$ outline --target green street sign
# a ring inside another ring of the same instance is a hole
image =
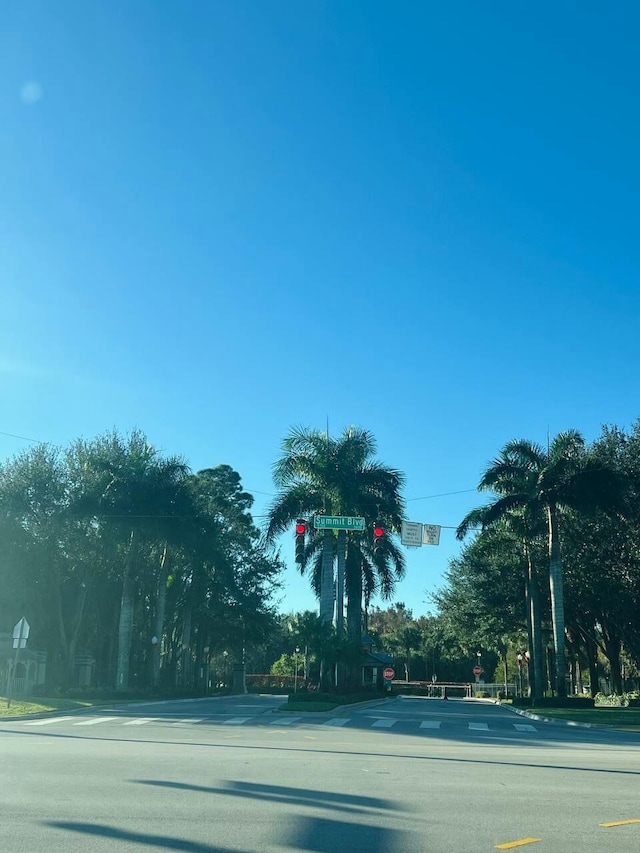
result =
[[[315,529],[322,529],[364,531],[365,527],[365,519],[361,517],[335,516],[316,515],[314,519],[314,525]]]

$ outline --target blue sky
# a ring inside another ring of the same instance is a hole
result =
[[[0,319],[0,431],[62,443],[112,428],[143,428],[156,446],[185,455],[194,468],[229,462],[255,494],[257,516],[265,511],[281,440],[294,423],[339,431],[352,422],[375,432],[382,460],[406,472],[410,519],[453,526],[478,499],[475,493],[411,500],[475,487],[483,467],[505,441],[520,436],[544,442],[547,433],[575,426],[592,440],[603,422],[629,425],[637,418],[640,290],[638,225],[640,72],[636,41],[640,15],[634,3],[526,4],[286,0],[217,2],[14,0],[5,7],[0,42],[0,265],[3,298]],[[444,530],[441,545],[408,553],[408,571],[396,594],[419,614],[457,549],[452,530]],[[306,581],[288,570],[283,609],[314,606]],[[0,459],[28,445],[0,434]],[[292,566],[292,544],[287,538],[283,550]]]

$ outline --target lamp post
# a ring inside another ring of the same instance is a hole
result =
[[[519,694],[521,698],[523,694],[522,668],[523,656],[521,653],[518,653],[517,656],[518,676],[519,686]]]
[[[298,692],[297,691],[298,666],[298,661],[299,647],[296,647],[295,650],[294,667],[295,665],[294,684],[294,693]]]

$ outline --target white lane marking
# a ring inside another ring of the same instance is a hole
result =
[[[327,726],[332,726],[336,727],[343,726],[348,722],[349,722],[349,718],[331,718],[323,724]]]
[[[246,722],[252,718],[249,717],[238,717],[232,718],[227,720],[222,723],[225,725],[240,725]]]
[[[517,724],[513,723],[514,726],[517,731],[526,732],[533,732],[537,731],[537,728],[531,725],[527,724]]]
[[[127,726],[138,725],[143,725],[155,721],[155,718],[140,718],[138,719],[132,720],[124,723],[123,725]]]
[[[487,723],[479,722],[470,722],[468,725],[469,730],[476,730],[483,731],[488,730],[489,727]]]
[[[429,729],[439,729],[441,726],[441,721],[424,721],[420,723],[420,728]]]
[[[393,726],[398,720],[396,719],[379,719],[372,724],[372,727],[389,728]]]
[[[113,720],[118,718],[116,717],[111,716],[107,717],[101,717],[79,722],[72,724],[75,726],[89,726],[94,725]]]
[[[170,724],[175,727],[180,727],[189,724],[196,724],[202,722],[202,718],[188,718],[186,719],[182,719],[178,721]]]
[[[33,721],[28,721],[24,723],[24,725],[31,726],[42,726],[56,723],[73,719],[73,717],[69,716],[64,716],[60,717],[50,718]]]
[[[279,720],[276,720],[270,723],[271,726],[284,725],[282,726],[290,725],[297,721],[301,719],[301,717],[291,717],[287,718],[283,718]]]

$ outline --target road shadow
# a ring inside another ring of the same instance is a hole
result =
[[[137,784],[216,795],[231,796],[250,799],[267,800],[301,806],[310,806],[353,814],[364,814],[379,811],[402,811],[402,806],[392,801],[374,797],[284,786],[235,781],[225,781],[219,786],[204,786],[166,780],[141,779],[131,781]]]
[[[154,835],[115,828],[107,825],[67,821],[44,821],[43,825],[56,829],[114,840],[123,841],[173,851],[184,851],[184,853],[252,853],[252,851],[240,851],[236,848],[221,847],[181,838],[161,835]]]
[[[173,791],[205,793],[215,796],[228,796],[281,805],[277,820],[266,823],[256,819],[254,827],[266,826],[264,833],[249,845],[241,843],[251,827],[252,815],[263,816],[265,811],[242,806],[247,822],[241,826],[240,846],[231,848],[173,836],[143,833],[102,824],[61,820],[43,821],[44,825],[60,831],[144,845],[145,847],[187,853],[247,853],[283,847],[308,853],[334,853],[340,849],[353,853],[425,853],[424,837],[419,831],[393,826],[394,817],[404,810],[395,803],[383,798],[330,791],[230,780],[217,787],[208,787],[164,780],[133,780],[138,784],[151,785]],[[229,834],[230,823],[215,824],[215,815],[221,811],[213,806],[210,812],[211,829],[224,833],[227,841],[232,840]],[[309,807],[315,807],[329,813],[321,816],[310,816],[299,811]],[[181,802],[173,797],[172,809],[179,809]],[[331,816],[334,812],[341,816],[348,811],[350,819]],[[404,816],[402,820],[419,820],[417,816]]]

